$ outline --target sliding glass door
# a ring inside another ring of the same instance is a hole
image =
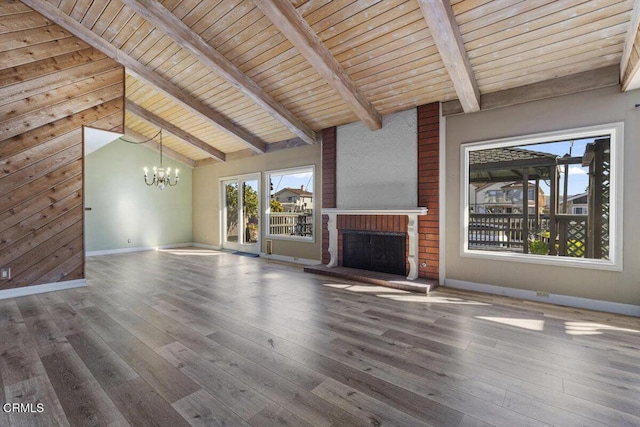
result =
[[[221,183],[222,207],[222,248],[254,253],[260,253],[260,215],[260,174],[255,174],[235,178],[223,179]]]

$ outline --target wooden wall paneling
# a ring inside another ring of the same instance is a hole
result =
[[[2,138],[7,139],[20,134],[31,129],[45,125],[55,120],[67,117],[77,111],[96,106],[108,101],[122,97],[122,83],[118,83],[103,87],[97,87],[91,84],[90,88],[95,90],[70,99],[61,103],[36,110],[28,114],[28,119],[21,117],[10,119],[0,123],[0,131],[2,131]]]
[[[14,224],[20,223],[29,217],[50,207],[52,202],[55,203],[81,190],[82,188],[82,176],[79,174],[56,184],[55,188],[49,188],[47,191],[47,197],[36,197],[28,200],[18,205],[13,209],[3,212],[0,216],[0,234]]]
[[[89,57],[83,58],[76,52],[65,55],[76,64],[72,67],[66,68],[64,63],[47,59],[39,62],[30,64],[11,71],[11,75],[18,76],[20,80],[13,84],[0,88],[0,105],[4,105],[36,95],[66,86],[109,71],[121,71],[121,67],[102,55],[104,59],[96,60]],[[37,68],[38,78],[29,79],[27,68],[32,68],[35,64]],[[82,58],[86,63],[78,64]]]
[[[52,87],[45,92],[31,95],[6,106],[11,110],[3,119],[14,119],[20,117],[21,115],[32,116],[34,111],[43,109],[71,99],[78,93],[86,93],[96,91],[104,87],[115,85],[119,87],[122,83],[122,71],[120,67],[107,72],[99,74],[94,74],[90,77],[83,79],[79,79],[61,87]],[[96,93],[96,96],[102,97],[109,96],[109,94]]]
[[[32,9],[30,9],[19,1],[17,0],[7,1],[0,2],[0,15],[9,15],[19,13],[23,13],[28,12]]]
[[[47,26],[51,24],[43,17],[34,11],[24,12],[24,13],[8,15],[0,15],[0,34],[3,34],[30,29]]]
[[[5,194],[9,193],[23,185],[37,178],[52,172],[59,168],[82,158],[82,148],[80,144],[74,144],[51,156],[33,163],[11,174],[4,175],[0,181],[0,194]]]
[[[124,69],[104,55],[55,25],[43,25],[43,19],[20,4],[7,0],[0,2],[0,46],[14,46],[4,52],[0,73],[0,191],[4,196],[0,201],[0,265],[12,268],[12,279],[0,282],[0,290],[84,278],[83,213],[83,156],[82,125],[101,124],[111,129],[122,129],[124,114]],[[77,11],[86,10],[91,2],[84,1],[76,3]]]
[[[439,173],[440,166],[439,162],[440,132],[439,128],[440,118],[440,103],[432,103],[418,107],[418,151],[417,155],[418,167],[418,206],[428,207],[428,215],[418,217],[419,246],[418,259],[419,277],[438,280],[439,276]]]
[[[35,213],[29,217],[17,222],[12,223],[9,228],[3,231],[3,235],[0,241],[0,248],[4,250],[9,247],[12,243],[30,234],[34,231],[46,226],[50,222],[58,217],[63,215],[74,207],[82,204],[82,195],[79,191],[66,197],[57,200],[40,211]],[[76,167],[80,168],[80,161],[78,161]],[[16,221],[21,218],[17,217],[12,219]]]
[[[1,169],[0,176],[7,176],[29,166],[33,166],[34,159],[40,161],[56,154],[66,149],[81,136],[81,129],[65,134],[60,137],[54,138],[42,144],[34,145],[28,149],[20,152],[12,156],[7,156],[0,159],[0,167]],[[34,177],[29,174],[28,178]]]
[[[64,39],[52,41],[35,46],[31,46],[20,48],[5,52],[3,52],[3,67],[7,68],[17,66],[63,54],[79,51],[88,47],[86,43],[74,37],[68,37]]]
[[[87,48],[81,50],[40,60],[13,68],[12,67],[0,69],[0,90],[9,90],[12,84],[26,82],[30,80],[41,78],[46,78],[46,75],[51,73],[55,74],[66,69],[72,69],[86,63],[97,61],[106,57],[105,55],[91,48]],[[25,90],[31,87],[25,86]]]
[[[52,122],[48,124],[5,140],[0,145],[0,157],[7,157],[38,144],[65,134],[79,128],[84,124],[90,124],[108,115],[123,111],[123,102],[120,98],[110,101]]]
[[[53,180],[57,180],[61,182],[65,179],[71,178],[76,175],[78,171],[74,164],[71,163],[28,183],[17,188],[0,199],[0,212],[4,213],[29,200],[36,197],[41,197],[48,198],[45,194],[49,191],[56,191],[48,184]]]
[[[29,283],[24,279],[40,276],[35,272],[29,271],[33,266],[43,262],[54,255],[57,250],[79,236],[82,236],[82,206],[78,205],[75,210],[69,211],[81,216],[72,219],[70,215],[59,219],[67,226],[60,227],[55,229],[62,228],[61,232],[51,237],[34,248],[30,248],[27,252],[21,254],[11,260],[12,274],[12,280],[1,282],[2,288],[12,288],[39,284],[37,283]],[[13,253],[8,256],[13,258]],[[59,223],[54,224],[59,226]]]
[[[38,274],[38,270],[44,273],[34,279],[28,279],[27,282],[51,283],[69,280],[75,280],[84,278],[84,237],[82,233],[72,241],[63,246],[61,250],[56,251],[56,255],[50,259],[49,265],[38,264],[38,267],[29,269],[34,275]]]
[[[40,28],[28,28],[3,34],[0,34],[0,51],[5,52],[26,47],[28,48],[34,45],[61,40],[71,37],[71,35],[59,27],[52,25]]]

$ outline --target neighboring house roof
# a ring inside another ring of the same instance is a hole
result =
[[[578,194],[569,196],[568,195],[567,202],[572,202],[575,204],[587,204],[588,202],[587,197],[588,199],[588,192]],[[561,204],[563,203],[563,199],[561,198],[559,202]]]
[[[297,188],[291,188],[287,187],[280,190],[273,195],[277,196],[287,191],[296,194],[297,196],[304,197],[312,197],[313,193]]]
[[[550,176],[550,169],[556,166],[558,156],[553,154],[524,149],[516,147],[504,147],[501,148],[477,150],[469,152],[469,178],[470,182],[505,182],[522,180],[524,170],[530,179],[548,179]]]
[[[469,154],[469,161],[470,165],[487,164],[502,162],[507,162],[519,160],[544,159],[551,159],[555,160],[558,156],[551,154],[518,148],[508,147],[500,148],[472,151]]]

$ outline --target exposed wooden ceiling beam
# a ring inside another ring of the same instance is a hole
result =
[[[640,81],[640,0],[635,0],[629,28],[625,40],[620,66],[620,80],[623,91],[633,89],[637,89],[636,84],[629,86],[633,82]]]
[[[457,23],[449,0],[418,0],[423,14],[435,43],[450,77],[461,104],[466,113],[480,110],[480,95],[477,83],[467,55]]]
[[[613,65],[607,67],[566,76],[505,90],[484,94],[482,98],[482,110],[489,110],[511,106],[524,103],[566,95],[607,87],[619,85],[618,65]],[[443,116],[463,113],[463,109],[458,100],[443,102],[442,111]]]
[[[325,81],[336,91],[362,121],[372,130],[376,130],[382,128],[382,120],[381,116],[372,104],[362,94],[340,64],[309,25],[289,1],[267,0],[254,0],[254,2],[264,14],[294,46],[305,58]]]
[[[204,152],[209,156],[217,159],[221,161],[225,161],[226,157],[224,153],[216,149],[205,142],[188,133],[162,118],[145,109],[129,100],[125,100],[125,107],[126,111],[170,133],[181,140],[199,149]]]
[[[160,3],[155,0],[121,0],[125,4],[173,40],[180,46],[192,52],[196,58],[217,74],[224,78],[238,90],[282,123],[291,131],[310,145],[318,141],[316,133],[271,96],[262,88],[225,57],[203,39]]]
[[[125,126],[125,136],[135,139],[139,142],[143,141],[147,141],[143,145],[152,149],[159,152],[160,150],[160,144],[153,140],[149,141],[149,137],[139,133],[132,129]],[[196,161],[175,151],[168,147],[163,146],[162,151],[164,155],[191,167],[195,167]]]
[[[101,37],[90,30],[46,1],[32,0],[23,0],[24,3],[51,21],[63,28],[117,62],[127,68],[127,72],[138,79],[151,86],[175,102],[201,117],[211,124],[242,141],[251,149],[259,153],[264,153],[266,149],[266,144],[258,138],[229,120],[214,109],[184,92],[178,87],[145,66],[121,50],[112,45]]]

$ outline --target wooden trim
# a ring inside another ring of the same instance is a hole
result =
[[[625,90],[632,78],[633,73],[627,73],[627,69],[632,55],[632,51],[637,38],[638,32],[640,32],[640,0],[635,0],[629,27],[625,39],[624,46],[619,69],[620,71],[620,79],[623,91]]]
[[[173,101],[205,119],[211,124],[242,141],[255,151],[262,153],[265,148],[265,143],[258,138],[242,128],[236,125],[217,111],[195,98],[188,95],[178,87],[162,77],[123,51],[112,45],[107,41],[47,2],[36,0],[23,0],[24,3],[50,20],[109,57],[127,68],[127,73],[152,86]]]
[[[285,149],[300,147],[300,146],[307,145],[304,141],[299,138],[290,139],[281,141],[267,144],[266,151],[267,153],[271,152],[278,151]]]
[[[267,17],[294,46],[307,61],[318,73],[340,96],[357,116],[372,130],[376,130],[382,127],[382,117],[369,100],[364,97],[336,59],[305,20],[298,13],[293,5],[287,1],[261,0],[253,1]]]
[[[625,91],[639,88],[637,81],[640,81],[640,28],[636,33],[634,45],[633,44],[627,66],[623,73],[623,77],[621,81],[622,90]]]
[[[480,94],[476,80],[464,46],[459,28],[449,0],[419,0],[420,7],[431,32],[432,37],[437,47],[465,112],[472,112],[480,110]]]
[[[611,66],[562,77],[483,95],[481,104],[482,110],[489,110],[511,106],[524,103],[566,95],[617,85],[619,82],[618,65]],[[458,100],[443,102],[443,116],[464,113]]]
[[[195,163],[194,167],[196,168],[213,164],[215,164],[217,163],[214,159],[210,158],[206,158],[208,159],[203,159],[195,161]]]
[[[165,130],[178,138],[184,142],[205,152],[208,156],[225,162],[226,154],[218,150],[201,140],[172,124],[166,120],[143,108],[127,99],[125,102],[125,109],[130,113],[145,121]]]
[[[262,88],[225,57],[210,45],[200,36],[160,3],[154,0],[123,0],[123,3],[155,26],[158,30],[163,32],[180,46],[192,52],[202,63],[228,81],[237,89],[283,124],[290,130],[306,142],[312,144],[317,142],[317,136],[315,132],[277,101]]]
[[[265,153],[272,153],[278,151],[299,147],[309,145],[299,138],[290,139],[267,144]],[[256,154],[248,150],[241,150],[236,152],[231,152],[226,154],[226,161],[231,161],[251,157]],[[199,167],[218,163],[211,158],[194,161],[193,167]]]
[[[322,170],[322,208],[336,208],[337,187],[336,170],[337,136],[337,127],[322,129],[322,150],[321,154]]]
[[[163,146],[163,155],[164,155],[191,167],[195,167],[195,160],[189,158],[168,147]],[[129,136],[140,141],[145,141],[150,138],[141,134],[130,128],[125,127],[125,135]],[[152,141],[147,141],[144,146],[152,149],[159,152],[160,150],[160,146],[158,142]]]
[[[0,299],[18,298],[19,297],[68,289],[82,287],[86,287],[86,279],[77,279],[60,282],[55,282],[31,286],[18,288],[0,290]]]

